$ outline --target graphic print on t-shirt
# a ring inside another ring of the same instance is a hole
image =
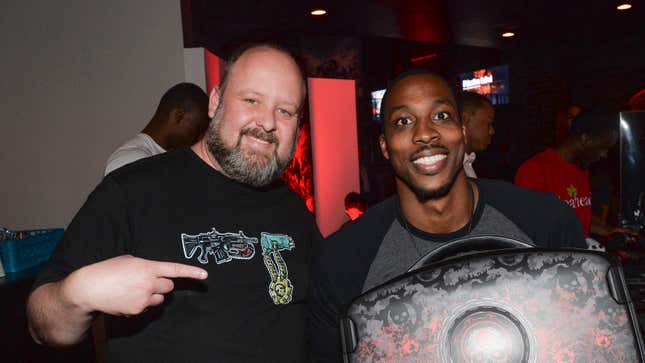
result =
[[[590,207],[591,205],[591,198],[588,196],[578,197],[578,189],[574,184],[570,184],[566,189],[569,199],[564,200],[569,206],[573,208],[577,208]]]
[[[295,243],[291,237],[283,234],[274,234],[262,232],[260,237],[264,263],[269,273],[271,280],[269,287],[269,293],[275,305],[287,304],[292,301],[293,291],[293,287],[288,277],[288,271],[287,266],[279,251],[295,249]]]
[[[218,264],[226,263],[234,259],[245,260],[249,260],[253,258],[255,254],[255,246],[258,242],[257,238],[253,237],[247,237],[241,230],[237,233],[228,232],[224,233],[220,233],[214,227],[210,232],[193,235],[182,233],[181,236],[183,252],[186,259],[192,258],[199,249],[198,261],[203,264],[209,263],[209,255],[214,256],[215,262]]]

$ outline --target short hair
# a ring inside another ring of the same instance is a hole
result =
[[[460,94],[461,108],[460,113],[469,112],[473,112],[482,107],[486,105],[492,106],[492,102],[485,96],[474,92],[465,91]]]
[[[182,108],[188,111],[197,111],[206,113],[208,109],[208,97],[204,91],[198,86],[194,84],[186,82],[183,82],[175,85],[166,91],[162,97],[155,113],[157,115],[168,115],[173,109]]]
[[[604,110],[592,110],[588,111],[584,111],[572,120],[570,135],[576,137],[585,134],[592,138],[601,137],[608,134],[618,135],[618,113]]]
[[[282,53],[290,57],[294,61],[302,79],[302,96],[301,107],[302,109],[307,92],[305,75],[302,66],[293,53],[283,46],[269,42],[255,42],[253,43],[244,43],[233,49],[229,56],[225,62],[223,67],[219,90],[221,95],[223,95],[227,85],[229,76],[235,64],[244,53],[256,48],[268,48]]]
[[[350,207],[357,207],[362,209],[366,209],[367,205],[367,202],[364,197],[360,194],[356,192],[349,192],[345,197],[344,201],[345,207],[346,209]]]
[[[388,86],[384,94],[381,102],[380,115],[381,120],[385,121],[385,117],[386,107],[389,97],[391,88],[392,89],[402,80],[409,77],[419,75],[426,75],[436,77],[440,79],[445,82],[448,86],[451,93],[456,103],[457,112],[459,113],[461,108],[461,103],[459,93],[456,88],[447,78],[440,74],[435,72],[425,70],[413,69],[401,73],[396,77],[388,83]],[[458,114],[459,119],[460,121],[460,115]],[[383,121],[383,126],[385,123]]]

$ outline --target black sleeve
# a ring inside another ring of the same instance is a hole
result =
[[[58,281],[64,278],[70,273],[84,266],[112,257],[128,253],[127,243],[130,239],[130,230],[128,222],[125,198],[120,188],[111,178],[107,177],[95,189],[78,212],[66,230],[61,241],[49,260],[41,270],[34,284],[33,289],[46,283]]]
[[[341,355],[339,329],[338,320],[342,312],[343,300],[335,289],[333,271],[329,271],[328,266],[319,255],[314,258],[312,266],[312,279],[310,285],[309,295],[308,334],[310,338],[312,357],[312,362],[336,362],[341,360]],[[360,293],[360,290],[355,293]]]
[[[382,205],[374,206],[363,216],[321,242],[320,248],[315,251],[312,266],[308,302],[309,302],[308,331],[312,354],[312,362],[336,362],[341,361],[341,344],[339,322],[350,302],[361,294],[368,271],[382,241],[394,218],[394,214],[391,201],[386,201]]]
[[[558,244],[549,247],[569,247],[586,249],[587,245],[583,227],[579,219],[571,207],[553,195],[554,203],[560,211],[560,212],[553,222],[554,227],[550,233],[548,240],[558,242]]]

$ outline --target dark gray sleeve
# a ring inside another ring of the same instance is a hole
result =
[[[557,213],[553,221],[554,226],[550,233],[549,239],[554,245],[549,247],[569,247],[587,249],[585,238],[584,230],[579,219],[573,210],[565,203],[555,197],[556,201],[554,203],[560,204],[553,209],[560,210],[559,216]]]

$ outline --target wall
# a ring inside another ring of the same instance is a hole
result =
[[[2,120],[0,124],[0,225],[14,229],[66,226],[91,191],[101,179],[106,158],[123,141],[142,129],[152,115],[162,93],[172,85],[184,79],[183,50],[179,1],[137,1],[115,0],[107,2],[72,0],[63,3],[28,0],[8,0],[0,4],[0,38],[3,50],[0,60],[0,103],[2,107]]]

